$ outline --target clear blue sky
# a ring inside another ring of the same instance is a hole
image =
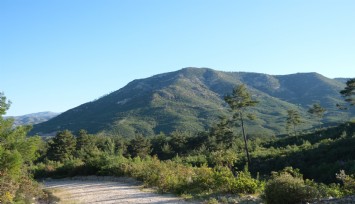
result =
[[[7,115],[19,115],[43,111],[62,112],[121,88],[133,79],[144,78],[160,73],[178,70],[184,67],[206,67],[226,71],[243,71],[273,74],[287,74],[299,72],[317,72],[331,78],[338,77],[355,77],[355,0],[218,0],[50,0],[21,0],[0,0],[0,89],[13,103]]]

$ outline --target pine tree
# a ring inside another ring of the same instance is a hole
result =
[[[349,80],[346,82],[346,86],[342,91],[341,89],[340,93],[345,99],[345,101],[349,102],[351,106],[355,105],[355,78]]]
[[[10,102],[6,100],[4,94],[0,92],[0,203],[13,203],[14,199],[20,203],[26,203],[30,202],[26,199],[29,195],[32,199],[35,189],[33,186],[26,186],[26,184],[33,182],[29,175],[28,166],[38,157],[37,152],[42,140],[38,137],[26,137],[31,127],[29,126],[20,126],[13,128],[13,119],[3,119],[3,116],[10,106]],[[27,188],[30,187],[25,193],[19,193],[21,188]]]
[[[308,111],[308,113],[309,113],[318,118],[319,125],[321,128],[321,122],[323,118],[324,114],[326,111],[326,109],[325,109],[318,103],[314,104],[313,105]]]
[[[245,118],[245,111],[249,108],[255,106],[258,102],[259,101],[252,100],[250,93],[249,93],[246,88],[243,84],[234,88],[232,94],[226,96],[225,99],[226,102],[230,107],[233,114],[233,118],[236,120],[239,120],[241,125],[245,148],[247,159],[250,165],[250,159],[247,142],[247,136],[246,134],[244,122]]]
[[[298,111],[292,109],[287,111],[288,116],[286,120],[286,128],[288,131],[291,127],[292,125],[294,133],[296,136],[296,127],[300,124],[302,123],[301,117]]]
[[[128,146],[128,151],[131,157],[133,158],[138,156],[141,158],[143,158],[150,154],[151,150],[151,146],[150,141],[140,134],[138,134],[131,140]]]
[[[55,161],[63,161],[72,157],[75,150],[76,145],[76,141],[71,131],[68,130],[64,130],[57,133],[49,147],[47,155],[48,159]]]
[[[231,148],[233,144],[235,137],[235,133],[234,135],[233,131],[230,126],[230,121],[225,117],[221,117],[219,123],[215,125],[210,129],[209,134],[209,139],[208,146],[211,151],[223,150]]]

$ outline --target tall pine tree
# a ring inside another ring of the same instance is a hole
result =
[[[246,85],[241,84],[243,85],[236,86],[233,90],[232,94],[226,96],[225,99],[226,102],[230,107],[233,114],[233,118],[236,120],[239,120],[241,125],[244,142],[247,159],[250,165],[250,159],[247,142],[247,136],[246,134],[244,121],[247,115],[245,113],[248,108],[255,106],[258,102],[259,101],[252,100],[251,95],[247,90],[245,86]]]

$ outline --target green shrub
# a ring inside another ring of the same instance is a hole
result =
[[[231,191],[234,193],[249,193],[251,194],[256,192],[258,187],[258,183],[257,180],[253,179],[248,171],[242,171],[237,173],[239,174],[238,175],[234,182],[233,181]]]
[[[230,169],[226,167],[215,167],[214,170],[214,188],[220,192],[225,193],[232,193],[233,191],[233,185],[236,181],[236,179]]]
[[[302,178],[296,177],[287,172],[282,172],[278,174],[274,173],[271,179],[267,183],[265,187],[264,196],[265,201],[270,204],[295,204],[304,202],[308,202],[316,199],[320,195],[317,189],[311,186],[305,184],[304,180]]]
[[[45,160],[47,161],[36,164],[32,169],[34,172],[34,176],[36,179],[40,178],[51,177],[56,176],[56,173],[57,169],[62,167],[63,165],[64,164],[58,161],[57,161]]]
[[[202,166],[198,168],[194,168],[194,175],[192,179],[192,184],[191,186],[193,191],[201,191],[199,192],[206,191],[212,191],[213,188],[214,190],[214,174],[213,170],[205,165]]]
[[[339,179],[343,184],[344,193],[347,195],[351,195],[355,194],[355,176],[353,175],[347,175],[344,170],[339,170],[341,171],[337,174],[336,175],[337,179]]]
[[[204,203],[206,204],[219,204],[218,200],[215,198],[210,198],[209,200]]]
[[[64,160],[63,165],[63,166],[57,169],[58,173],[58,174],[67,176],[71,177],[76,175],[80,175],[84,166],[85,163],[80,159],[75,158],[71,158],[71,159]]]
[[[102,159],[92,161],[92,166],[88,166],[86,167],[90,169],[88,170],[92,170],[99,169],[98,172],[99,175],[118,176],[124,176],[125,174],[125,169],[127,168],[124,168],[129,161],[124,157],[120,155],[116,156],[111,156],[105,155],[107,156],[103,156],[99,157]]]
[[[321,183],[316,183],[312,181],[306,180],[306,185],[309,185],[316,188],[317,189],[319,193],[319,197],[324,198],[329,197],[333,197],[338,198],[344,196],[344,193],[339,184],[332,184],[328,185]]]

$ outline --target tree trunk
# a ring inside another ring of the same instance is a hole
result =
[[[297,136],[296,129],[296,125],[294,124],[293,123],[294,131],[295,136]]]
[[[245,133],[244,126],[244,124],[242,112],[240,112],[240,117],[242,129],[242,132],[244,140],[246,154],[248,162],[249,167],[251,164],[249,153],[248,148],[247,141],[247,137]]]

